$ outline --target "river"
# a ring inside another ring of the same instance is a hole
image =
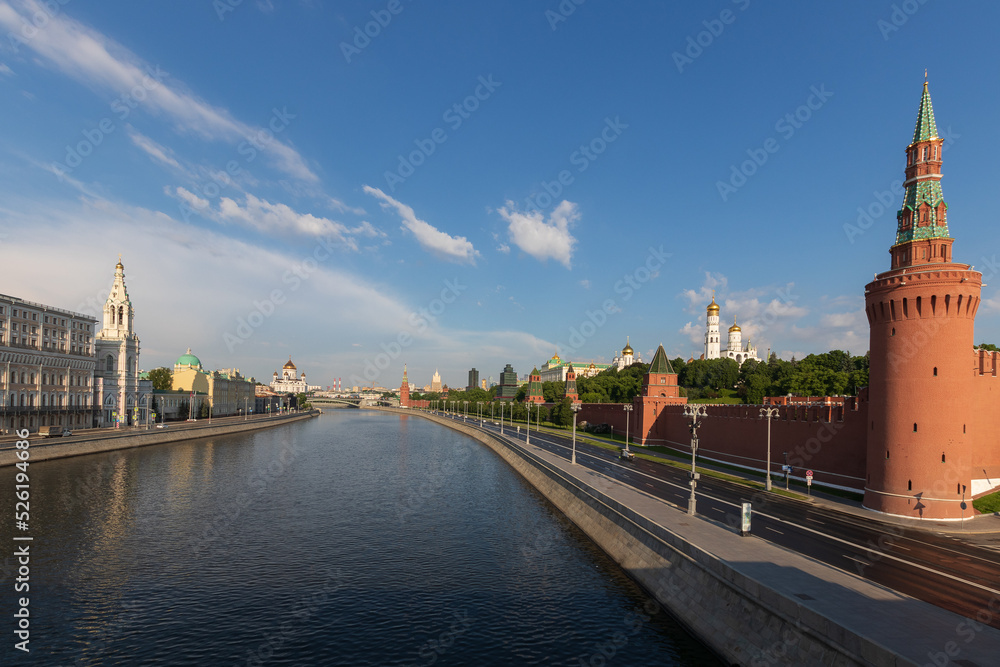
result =
[[[640,590],[620,569],[492,452],[467,437],[419,417],[354,410],[332,410],[320,418],[262,431],[33,464],[29,468],[31,493],[30,592],[13,593],[17,565],[8,536],[0,566],[3,664],[62,665],[714,665],[717,660]],[[20,596],[30,597],[30,655],[15,650],[13,612]],[[7,527],[13,525],[15,468],[0,469],[0,516]]]

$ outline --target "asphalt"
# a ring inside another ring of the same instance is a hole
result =
[[[1000,596],[995,597],[973,615],[979,622],[909,596],[752,535],[744,537],[718,522],[687,514],[676,506],[595,470],[573,465],[564,457],[539,447],[511,440],[553,466],[625,504],[658,524],[725,562],[737,571],[834,623],[886,648],[902,659],[895,664],[983,666],[1000,664],[1000,630],[986,625],[1000,618]],[[815,495],[810,502],[835,504],[839,510],[864,512],[866,518],[871,519],[872,513]]]

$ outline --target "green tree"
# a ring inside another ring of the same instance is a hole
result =
[[[550,419],[552,423],[558,426],[570,426],[573,420],[572,401],[568,398],[563,398],[552,409]]]
[[[154,390],[169,391],[172,387],[172,373],[167,367],[158,367],[148,372],[148,377],[151,381]]]
[[[209,405],[207,401],[202,401],[200,406],[199,413],[199,418],[208,418],[210,414],[210,409]]]
[[[1000,348],[993,344],[982,343],[975,348],[987,351],[997,352],[1000,351]]]

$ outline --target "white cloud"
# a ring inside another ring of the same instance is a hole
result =
[[[704,344],[705,340],[705,332],[706,330],[704,325],[696,325],[692,322],[689,321],[678,331],[684,336],[688,338],[693,344]]]
[[[510,246],[506,243],[502,243],[495,249],[499,252],[503,254],[509,254],[510,250]]]
[[[117,98],[142,91],[146,97],[141,104],[170,118],[180,130],[195,133],[206,139],[216,141],[241,141],[253,138],[263,152],[269,153],[281,170],[294,177],[310,182],[318,182],[318,177],[311,171],[297,151],[274,138],[264,142],[259,137],[268,130],[246,124],[231,117],[228,111],[214,107],[184,90],[180,84],[168,82],[169,73],[143,62],[139,57],[107,37],[62,13],[53,14],[44,4],[34,0],[15,0],[0,5],[0,25],[12,34],[19,35],[23,24],[31,25],[34,15],[47,16],[47,23],[29,39],[19,42],[19,46],[30,48],[42,59],[66,75],[105,94],[109,92]]]
[[[590,289],[591,284],[589,280],[585,279],[579,282],[579,283],[582,287],[586,289]]]
[[[564,200],[551,213],[547,222],[542,211],[522,212],[516,210],[514,201],[508,201],[505,207],[498,208],[498,213],[507,221],[509,234],[512,242],[529,255],[541,261],[552,258],[564,265],[567,269],[571,268],[572,254],[577,241],[570,232],[570,228],[581,218],[577,204]]]
[[[250,227],[265,234],[278,235],[289,233],[305,236],[322,237],[355,251],[359,250],[355,236],[374,238],[386,235],[367,222],[363,222],[355,227],[351,228],[339,222],[307,213],[300,213],[285,204],[270,202],[247,193],[243,205],[228,197],[224,197],[220,200],[218,212],[211,217],[222,222],[236,222]]]
[[[696,290],[690,289],[683,291],[681,295],[688,303],[687,309],[694,312],[702,311],[707,307],[715,293],[716,290],[726,290],[728,283],[727,277],[720,273],[714,273],[705,271],[705,280],[701,287]]]
[[[183,171],[182,167],[172,155],[173,152],[140,133],[130,126],[126,129],[131,142],[152,157],[155,160],[181,171]]]
[[[0,75],[7,76],[12,76],[14,75],[13,71],[9,67],[9,66],[4,63],[0,63]]]
[[[182,187],[176,187],[175,192],[176,196],[189,205],[190,207],[199,211],[207,211],[210,204],[207,200],[201,198]],[[166,194],[170,194],[169,189]]]
[[[475,265],[479,253],[465,237],[454,237],[443,232],[426,222],[417,218],[412,208],[396,200],[379,189],[365,185],[364,192],[381,200],[381,206],[385,209],[394,208],[401,218],[405,229],[412,233],[420,245],[433,254],[443,259],[459,263],[466,263]]]

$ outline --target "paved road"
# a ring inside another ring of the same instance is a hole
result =
[[[738,529],[741,502],[753,502],[753,535],[912,596],[970,618],[1000,602],[1000,554],[954,537],[870,519],[778,495],[758,492],[738,484],[703,476],[698,485],[697,510],[701,517]],[[577,462],[675,505],[686,512],[690,491],[687,471],[638,459],[633,462],[622,462],[612,452],[577,440]],[[530,444],[569,458],[571,438],[531,431]],[[979,615],[988,624],[1000,630],[1000,614],[989,613]],[[486,430],[499,433],[499,428],[486,420]],[[506,436],[516,435],[516,428],[504,427]],[[526,439],[522,427],[521,440]]]

